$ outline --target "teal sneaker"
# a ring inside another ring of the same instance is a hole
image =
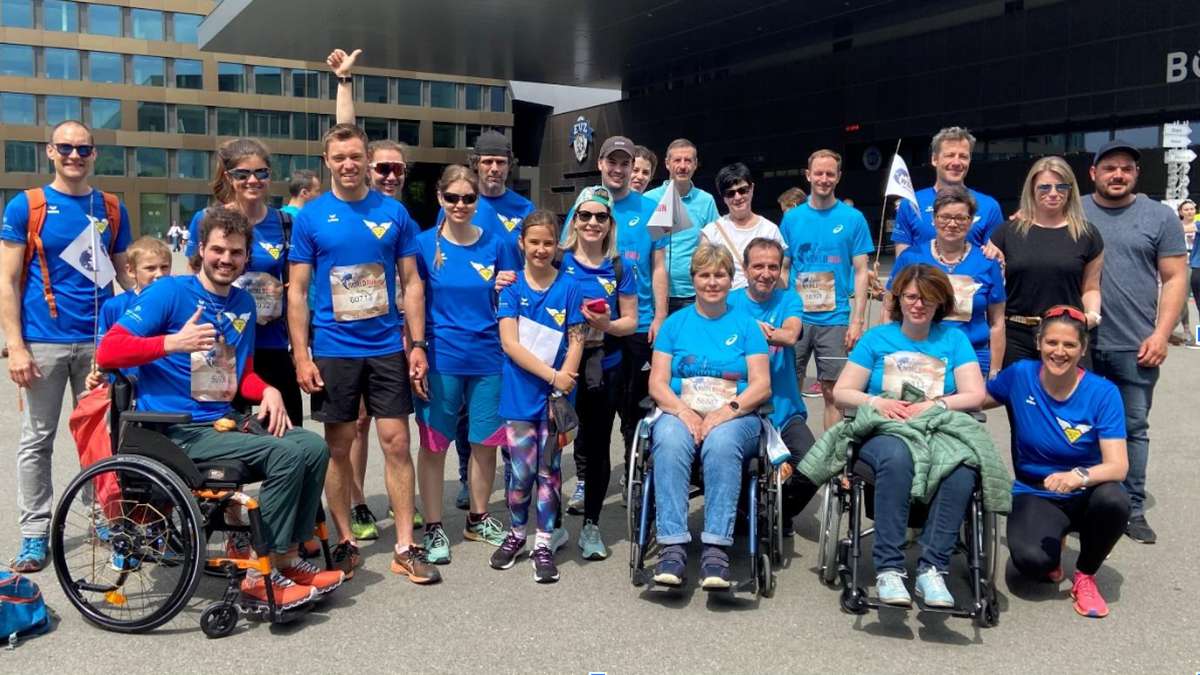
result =
[[[879,601],[889,606],[911,607],[911,598],[905,586],[906,573],[896,570],[886,570],[877,574],[876,583]]]
[[[428,563],[441,565],[451,563],[450,543],[444,529],[440,526],[436,526],[425,532],[422,541],[422,547],[426,552],[426,559]]]
[[[499,520],[490,514],[486,514],[482,520],[474,524],[468,522],[464,530],[464,538],[471,541],[484,542],[497,547],[502,546],[508,531]]]
[[[551,536],[549,547],[551,551],[555,553],[569,542],[569,534],[566,528],[559,526],[554,529]]]
[[[10,566],[13,571],[19,573],[30,573],[40,571],[46,567],[47,561],[48,537],[23,537],[20,552],[12,560]]]
[[[366,504],[358,504],[353,507],[351,517],[352,517],[350,529],[353,537],[357,540],[375,540],[379,538],[379,532],[374,515]]]
[[[578,540],[578,545],[582,553],[582,557],[587,560],[603,560],[607,558],[610,553],[602,541],[600,529],[596,524],[590,521],[586,521],[580,533]]]
[[[954,608],[955,600],[946,585],[942,574],[935,568],[930,567],[918,574],[915,585],[916,596],[921,599],[926,606],[936,608]]]

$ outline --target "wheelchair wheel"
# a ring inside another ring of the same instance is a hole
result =
[[[776,589],[776,580],[772,566],[771,556],[766,553],[760,554],[757,569],[757,577],[756,581],[758,594],[768,598],[773,597]]]
[[[631,579],[635,586],[639,585],[640,575],[644,553],[639,543],[639,526],[642,513],[643,483],[643,477],[641,461],[644,448],[640,436],[640,422],[638,432],[635,438],[634,447],[629,459],[625,486],[627,506],[626,512],[627,520],[627,539],[630,544],[629,564]]]
[[[191,598],[200,579],[203,545],[199,510],[191,492],[177,475],[159,462],[144,457],[120,455],[97,463],[75,477],[66,489],[51,521],[51,546],[57,578],[68,599],[89,622],[111,631],[131,633],[153,630],[174,618]]]
[[[236,627],[239,616],[238,609],[235,605],[223,602],[219,602],[211,605],[202,612],[200,619],[201,630],[209,639],[216,639],[230,635]]]
[[[823,491],[818,548],[818,572],[821,579],[826,585],[835,585],[838,579],[837,549],[839,540],[842,516],[842,508],[832,481],[825,486]]]

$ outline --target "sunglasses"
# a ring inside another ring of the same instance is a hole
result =
[[[737,196],[743,196],[749,193],[753,187],[750,186],[740,186],[742,187],[728,189],[723,192],[724,198],[731,199]]]
[[[1037,192],[1043,194],[1047,194],[1052,190],[1062,194],[1068,194],[1071,190],[1071,185],[1066,183],[1060,183],[1056,184],[1038,184],[1036,187]]]
[[[94,152],[95,146],[90,144],[80,145],[75,145],[67,143],[55,143],[53,146],[58,154],[64,157],[69,157],[73,152],[77,153],[80,158],[89,158]]]
[[[461,203],[468,206],[473,204],[477,201],[478,197],[476,194],[472,193],[462,195],[446,192],[441,195],[443,200],[450,205],[456,205]]]
[[[260,168],[255,170],[243,169],[238,169],[228,170],[226,173],[232,180],[240,182],[248,180],[252,176],[261,181],[266,181],[270,179],[272,171],[268,168]]]
[[[582,210],[576,210],[576,218],[579,222],[584,223],[594,220],[599,224],[604,224],[609,222],[610,218],[610,214],[606,212],[594,212]]]
[[[372,170],[381,177],[385,178],[393,174],[398,178],[406,176],[406,164],[402,162],[375,162],[370,165]]]
[[[1042,316],[1043,320],[1047,320],[1059,317],[1066,316],[1073,320],[1077,321],[1086,325],[1087,321],[1087,317],[1082,311],[1075,307],[1067,305],[1056,305],[1045,311]]]

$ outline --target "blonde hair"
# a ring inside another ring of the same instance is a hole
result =
[[[734,274],[734,261],[731,254],[725,246],[717,246],[704,242],[699,245],[693,254],[690,266],[690,275],[694,277],[698,272],[711,267],[720,267],[732,278]]]
[[[126,250],[126,262],[131,269],[135,268],[141,260],[153,256],[166,259],[169,264],[172,258],[171,251],[165,242],[155,236],[145,235],[132,242]]]
[[[1073,241],[1077,240],[1092,228],[1085,219],[1077,179],[1069,164],[1059,156],[1048,156],[1034,162],[1026,177],[1019,202],[1020,216],[1014,226],[1016,233],[1022,236],[1026,236],[1033,224],[1036,202],[1036,178],[1042,172],[1049,171],[1071,186],[1064,204],[1068,232]]]
[[[609,229],[601,243],[601,250],[604,258],[613,259],[617,258],[617,231],[616,222],[612,215],[611,209],[607,209],[610,216],[608,223]],[[580,243],[580,239],[576,228],[578,208],[576,208],[568,225],[566,239],[563,245],[563,250],[576,251]],[[525,221],[525,226],[528,226],[529,220],[528,217]],[[594,200],[585,203],[598,204]]]

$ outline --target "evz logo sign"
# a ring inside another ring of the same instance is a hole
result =
[[[1200,51],[1190,55],[1186,52],[1179,51],[1177,52],[1168,52],[1167,57],[1166,83],[1175,83],[1183,81],[1189,76],[1189,70],[1194,77],[1200,78]]]
[[[588,120],[583,116],[579,116],[573,125],[571,133],[571,141],[575,157],[580,164],[586,161],[594,132]]]

